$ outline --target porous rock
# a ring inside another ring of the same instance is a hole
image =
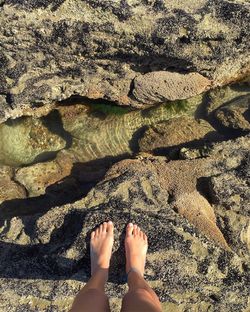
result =
[[[197,73],[181,74],[172,72],[162,71],[157,72],[153,72],[138,76],[134,80],[134,85],[133,94],[137,100],[143,103],[152,104],[161,103],[165,101],[171,100],[172,101],[182,99],[186,99],[201,93],[208,89],[211,83],[208,79]]]
[[[217,120],[222,126],[235,130],[249,131],[250,129],[250,124],[246,118],[244,118],[245,109],[243,109],[235,107],[233,108],[229,107],[225,107],[220,109],[215,112],[215,116]]]
[[[26,189],[21,185],[17,183],[14,179],[14,170],[10,167],[5,166],[1,166],[0,169],[0,177],[1,175],[0,184],[0,203],[5,202],[3,201],[11,200],[19,198],[26,198],[27,194]]]
[[[236,84],[232,84],[222,88],[217,88],[208,92],[207,97],[207,101],[206,108],[205,110],[208,116],[211,116],[213,112],[220,108],[227,106],[234,107],[238,107],[242,109],[245,108],[245,111],[247,108],[249,103],[250,85],[250,76],[245,80],[241,82]]]

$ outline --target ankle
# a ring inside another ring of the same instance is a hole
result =
[[[141,276],[142,278],[144,276],[140,270],[134,267],[130,267],[128,270],[127,275],[126,273],[127,277],[128,280],[129,275],[130,274],[133,272],[134,272]]]
[[[108,280],[109,272],[109,268],[104,268],[98,267],[91,273],[91,277],[95,277],[97,276],[104,279],[104,280]]]
[[[127,281],[128,285],[132,284],[136,284],[137,280],[138,281],[144,280],[144,277],[142,273],[138,270],[134,268],[132,268],[132,269],[128,271],[127,276]]]

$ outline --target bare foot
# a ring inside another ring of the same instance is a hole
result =
[[[114,229],[113,224],[110,220],[109,223],[105,222],[99,226],[96,230],[91,233],[90,251],[91,255],[91,274],[95,273],[98,269],[108,269],[109,267],[112,250],[113,243],[114,239],[113,230]]]
[[[128,273],[131,268],[135,268],[136,269],[140,272],[143,277],[144,274],[145,265],[146,259],[146,255],[148,246],[147,237],[145,233],[141,231],[139,227],[136,225],[132,225],[134,224],[130,223],[127,225],[126,232],[125,244],[126,256],[126,272]]]

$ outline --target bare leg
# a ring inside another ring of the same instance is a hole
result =
[[[91,277],[87,284],[83,288],[77,295],[74,301],[70,312],[105,312],[110,311],[108,299],[104,291],[104,286],[107,281],[108,277],[108,273],[114,237],[113,234],[113,225],[110,221],[107,223],[105,222],[99,226],[96,230],[91,233],[91,242],[90,246],[91,258]]]
[[[129,291],[125,296],[122,303],[122,312],[160,312],[162,311],[160,302],[157,296],[147,283],[143,278],[148,244],[147,241],[147,236],[142,232],[138,226],[130,223],[127,227],[126,232],[125,244],[126,254],[126,271],[128,274],[128,281]]]

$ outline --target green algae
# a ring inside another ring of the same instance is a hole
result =
[[[131,112],[131,108],[118,106],[116,105],[106,104],[100,103],[96,103],[90,106],[91,113],[92,112],[100,112],[106,115],[115,115],[120,116],[128,113]]]

